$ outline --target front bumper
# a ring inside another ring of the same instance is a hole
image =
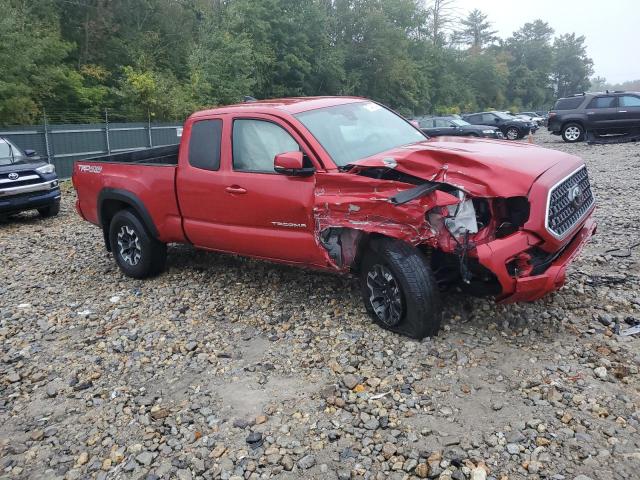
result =
[[[477,247],[478,262],[488,269],[496,276],[502,290],[497,300],[501,303],[508,303],[537,300],[549,293],[559,289],[565,282],[567,267],[580,252],[596,230],[597,226],[591,215],[590,215],[570,241],[560,250],[558,255],[542,274],[534,275],[528,275],[518,276],[508,271],[508,264],[534,247],[540,244],[540,238],[526,231],[521,231],[502,239],[496,240]]]
[[[57,186],[46,191],[38,191],[25,193],[18,195],[4,197],[0,197],[0,213],[5,214],[9,214],[18,213],[22,211],[31,210],[46,207],[52,204],[60,201],[61,195],[60,189]]]

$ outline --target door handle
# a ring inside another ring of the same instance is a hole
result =
[[[619,110],[618,113],[627,113],[627,111],[625,110]]]
[[[243,188],[236,185],[232,185],[234,186],[229,186],[225,189],[228,193],[237,194],[243,194],[247,193],[247,190]]]
[[[593,115],[596,113],[594,112],[587,112],[587,115]]]

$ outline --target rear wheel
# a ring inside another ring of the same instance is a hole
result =
[[[147,278],[158,274],[163,271],[166,260],[166,245],[160,242],[151,236],[138,217],[131,210],[120,210],[112,219],[109,230],[109,238],[112,252],[118,265],[125,275],[135,278]]]
[[[60,210],[60,204],[59,202],[55,202],[46,207],[40,208],[39,207],[38,211],[41,217],[47,218],[57,216]]]
[[[439,290],[430,268],[423,254],[416,248],[402,241],[385,238],[374,240],[363,259],[361,267],[361,284],[363,300],[367,311],[376,323],[386,329],[412,338],[421,339],[427,336],[436,335],[440,327],[442,315]]]
[[[570,123],[565,125],[562,131],[562,137],[565,142],[570,143],[574,143],[579,141],[583,139],[584,134],[584,130],[582,126],[578,124],[574,123]]]
[[[517,140],[520,136],[520,132],[518,128],[514,127],[510,127],[506,129],[505,135],[508,140]]]

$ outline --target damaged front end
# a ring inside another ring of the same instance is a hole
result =
[[[403,171],[388,160],[381,165],[352,165],[342,171],[318,174],[314,213],[318,242],[326,252],[328,264],[340,271],[357,271],[360,256],[373,236],[385,236],[405,241],[420,249],[428,260],[441,289],[458,288],[473,295],[494,295],[501,301],[521,301],[537,299],[562,285],[566,268],[595,230],[595,224],[585,216],[581,220],[583,226],[572,237],[556,243],[546,242],[544,236],[538,233],[540,212],[532,212],[532,204],[527,191],[506,189],[507,196],[500,196],[486,188],[478,188],[478,181],[464,182],[449,175],[446,166],[425,178],[413,175],[414,171]],[[536,193],[537,205],[541,206],[540,194]]]

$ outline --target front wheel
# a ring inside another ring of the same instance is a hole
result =
[[[149,277],[159,274],[164,268],[166,260],[166,245],[160,242],[148,234],[147,230],[136,214],[129,210],[120,210],[112,219],[109,230],[109,237],[111,248],[117,264],[125,275],[140,279]]]
[[[518,128],[514,127],[510,127],[506,130],[505,135],[508,140],[517,140],[520,136],[520,132]]]
[[[581,125],[574,123],[569,123],[563,128],[562,133],[562,137],[565,142],[570,143],[574,143],[579,141],[583,139],[584,131]]]
[[[440,327],[442,314],[439,290],[431,269],[422,253],[416,248],[402,241],[385,238],[373,240],[361,263],[361,290],[366,310],[377,324],[388,330],[417,339],[436,335]]]

